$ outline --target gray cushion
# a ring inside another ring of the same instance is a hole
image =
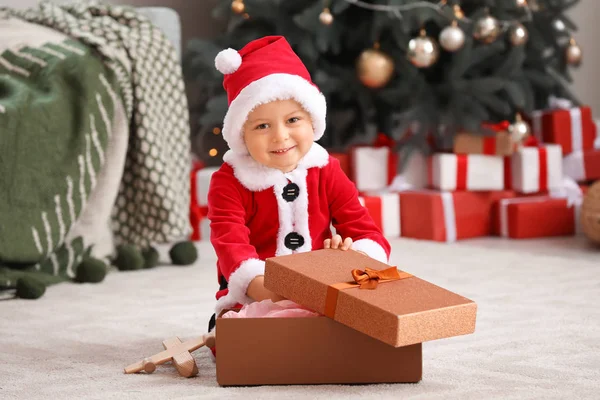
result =
[[[181,44],[181,22],[178,13],[173,9],[165,7],[141,7],[137,9],[141,14],[145,16],[159,28],[161,29],[166,36],[174,45],[179,58],[181,58],[182,45]]]

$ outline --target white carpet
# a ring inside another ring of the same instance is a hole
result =
[[[161,340],[178,335],[183,339],[204,333],[211,313],[216,282],[213,252],[206,244],[201,245],[202,259],[192,267],[167,266],[140,272],[113,273],[100,285],[63,284],[50,288],[42,299],[36,301],[14,300],[0,302],[0,399],[39,399],[187,399],[235,398],[264,399],[398,398],[433,399],[591,399],[600,397],[600,252],[578,237],[517,242],[494,239],[481,239],[450,245],[404,240],[393,241],[393,261],[401,268],[431,282],[475,300],[479,306],[476,334],[424,343],[423,381],[417,384],[377,385],[222,388],[216,384],[214,364],[204,348],[194,353],[201,373],[197,378],[180,378],[171,365],[160,366],[153,375],[124,375],[124,366],[161,350]]]

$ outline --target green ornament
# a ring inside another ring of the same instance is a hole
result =
[[[82,283],[98,283],[103,281],[106,275],[108,268],[106,264],[102,261],[98,259],[91,257],[85,257],[81,264],[79,266],[76,274],[75,281]]]
[[[113,263],[120,271],[137,270],[144,268],[144,259],[139,249],[132,245],[121,245],[117,247],[117,256]]]
[[[16,287],[16,293],[17,297],[25,299],[38,299],[45,293],[46,287],[43,283],[33,278],[29,277],[23,277],[18,279]]]
[[[156,267],[158,264],[159,258],[159,254],[155,247],[149,247],[142,252],[142,255],[145,261],[144,264],[144,268],[148,269]]]
[[[195,262],[198,256],[196,247],[193,242],[189,241],[183,241],[185,242],[180,242],[174,245],[169,252],[169,255],[173,264],[178,265],[189,265]]]

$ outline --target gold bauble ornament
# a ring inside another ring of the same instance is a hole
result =
[[[464,31],[460,28],[455,19],[452,24],[446,27],[440,32],[439,39],[440,46],[445,50],[449,52],[453,52],[458,50],[463,47],[465,40],[465,35]]]
[[[501,30],[499,21],[491,15],[488,15],[483,17],[476,21],[473,33],[474,37],[481,42],[489,44],[496,40]]]
[[[571,39],[569,44],[566,50],[566,60],[568,64],[576,66],[580,65],[582,61],[583,53],[581,47],[576,43],[574,39]]]
[[[527,42],[528,38],[528,32],[523,24],[517,22],[512,25],[510,29],[509,34],[510,42],[515,46],[519,46],[523,45]]]
[[[325,25],[331,25],[333,22],[334,18],[329,9],[327,8],[326,8],[320,13],[319,18],[320,22]]]
[[[519,113],[517,116],[515,122],[509,126],[509,132],[511,135],[513,142],[518,143],[523,143],[531,134],[531,129],[528,123],[523,120]]]
[[[583,203],[581,206],[581,215],[580,213],[582,231],[588,239],[600,245],[600,182],[596,182],[590,186],[586,194],[583,199]]]
[[[370,88],[380,88],[386,85],[390,80],[393,74],[395,66],[391,57],[383,52],[376,48],[372,48],[366,50],[361,53],[357,61],[357,73],[360,81],[366,86]]]
[[[420,68],[426,68],[432,66],[437,60],[439,56],[439,46],[433,38],[426,36],[425,31],[421,31],[420,36],[410,40],[408,46],[407,57],[412,64]]]
[[[237,14],[242,14],[245,10],[245,5],[243,2],[243,0],[234,0],[231,5],[231,10]]]

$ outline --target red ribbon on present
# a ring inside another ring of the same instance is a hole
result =
[[[496,132],[506,131],[508,130],[510,126],[510,122],[506,120],[494,124],[490,123],[482,123],[482,126],[493,130]]]
[[[395,146],[395,142],[394,140],[383,133],[378,133],[376,138],[373,144],[373,147],[388,147],[391,149]]]
[[[530,134],[523,142],[523,146],[526,147],[538,147],[540,146],[540,142],[539,141],[535,136],[531,135]]]
[[[457,155],[456,160],[457,158],[457,179],[456,190],[467,190],[467,184],[468,162],[468,156],[464,155]]]
[[[548,166],[547,149],[544,147],[538,147],[539,167],[539,191],[543,192],[548,190]]]

